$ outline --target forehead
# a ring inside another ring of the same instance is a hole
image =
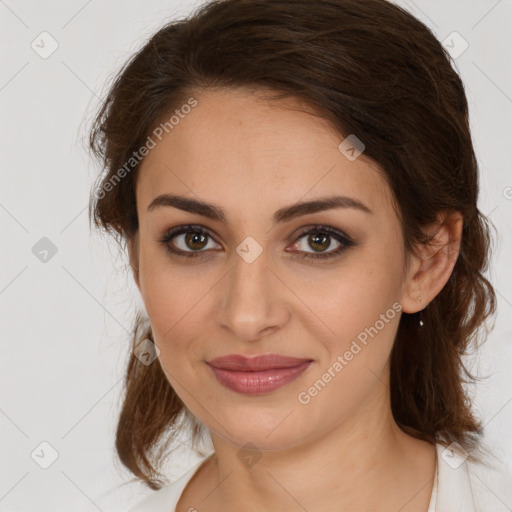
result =
[[[259,211],[267,204],[276,206],[336,193],[353,196],[371,206],[372,210],[386,213],[390,207],[390,192],[377,164],[363,155],[351,161],[337,148],[344,139],[328,121],[314,114],[310,107],[293,98],[269,100],[244,90],[202,90],[193,95],[198,104],[187,114],[182,114],[179,120],[150,151],[142,163],[137,182],[137,201],[144,210],[156,195],[164,193],[180,193],[191,197],[195,195],[209,202],[221,202],[236,209],[241,202],[248,210],[256,201]]]

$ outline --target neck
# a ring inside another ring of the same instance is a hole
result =
[[[426,512],[431,495],[435,468],[435,447],[405,434],[396,424],[392,416],[386,386],[380,386],[381,392],[335,429],[285,450],[274,451],[242,450],[245,456],[241,456],[240,447],[212,433],[215,455],[208,463],[205,479],[209,482],[204,488],[204,495],[195,498],[197,506],[203,498],[208,510],[227,512],[246,509],[249,502],[253,511],[282,510],[294,509],[331,511],[378,510],[382,512]]]

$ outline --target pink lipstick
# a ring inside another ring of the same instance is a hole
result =
[[[270,392],[283,386],[299,377],[311,364],[312,360],[283,356],[276,354],[266,354],[249,358],[241,355],[234,354],[213,359],[206,362],[211,368],[218,382],[236,392],[244,394],[260,394]]]

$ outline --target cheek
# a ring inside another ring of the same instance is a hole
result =
[[[352,260],[351,264],[339,270],[338,275],[319,287],[309,286],[302,296],[308,296],[308,305],[317,315],[322,324],[330,329],[321,329],[326,335],[322,336],[324,345],[328,353],[329,364],[337,360],[338,356],[343,357],[345,379],[355,379],[363,372],[368,373],[368,369],[372,369],[375,373],[379,373],[389,357],[400,319],[401,306],[399,302],[400,281],[392,258],[380,259],[370,259],[359,258]],[[325,368],[319,369],[320,374],[330,366],[324,364]],[[311,336],[315,336],[315,332],[310,332]]]
[[[297,397],[299,404],[303,405],[310,421],[321,421],[327,409],[339,420],[347,419],[372,394],[372,390],[379,389],[378,394],[385,391],[386,368],[396,334],[400,317],[401,307],[398,301],[393,301],[394,294],[390,291],[392,287],[392,282],[377,282],[367,271],[341,283],[323,304],[321,319],[335,334],[331,333],[321,338],[316,337],[317,343],[322,342],[326,351],[326,357],[319,360],[315,370],[301,389],[302,395]],[[333,409],[333,404],[340,404],[340,407]]]
[[[149,289],[145,299],[146,307],[151,323],[155,340],[162,347],[172,344],[175,349],[179,349],[179,345],[186,345],[194,327],[201,323],[197,319],[197,304],[200,298],[196,293],[190,291],[190,286],[183,283],[181,279],[173,278],[166,276],[157,276],[156,280],[149,279],[146,283]]]
[[[172,374],[178,374],[190,371],[189,364],[197,363],[204,357],[205,331],[204,327],[207,314],[204,309],[208,301],[208,292],[213,287],[210,283],[211,279],[200,279],[194,272],[173,268],[169,263],[165,266],[147,265],[141,278],[141,286],[143,290],[144,301],[151,323],[154,340],[160,351],[160,357],[163,367]]]
[[[171,261],[164,248],[153,242],[146,236],[141,245],[140,258],[140,275],[141,293],[154,330],[161,334],[174,331],[173,326],[178,323],[179,319],[186,316],[190,312],[198,298],[198,291],[202,288],[201,281],[194,278],[194,274],[186,269],[183,265],[177,265]]]
[[[328,270],[322,275],[317,275],[317,279],[305,284],[296,283],[306,305],[339,337],[353,336],[358,330],[373,324],[381,315],[385,313],[400,296],[400,281],[398,271],[394,267],[391,259],[377,261],[362,257],[353,257],[344,265],[336,269]]]

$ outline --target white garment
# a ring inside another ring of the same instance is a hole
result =
[[[437,459],[435,479],[429,506],[427,512],[512,512],[512,475],[506,472],[506,468],[495,469],[468,461],[454,460],[449,449],[437,442],[436,447]],[[183,491],[188,483],[204,461],[212,454],[210,453],[204,457],[193,467],[173,483],[153,492],[126,512],[174,512]]]

